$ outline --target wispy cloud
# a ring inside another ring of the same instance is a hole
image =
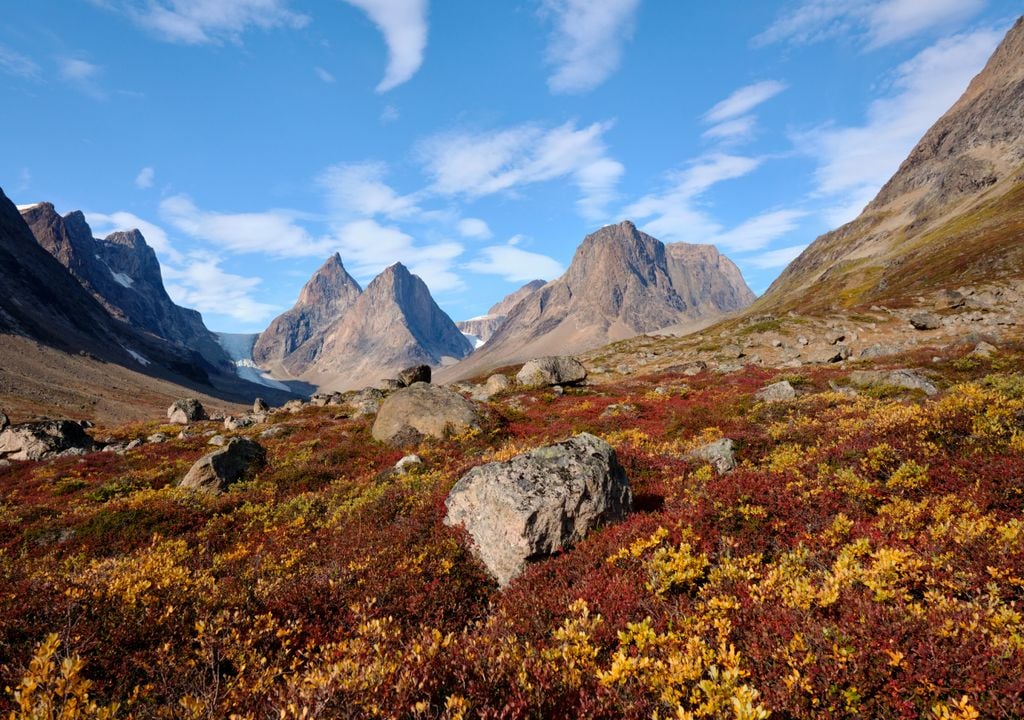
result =
[[[775,269],[784,267],[797,257],[807,246],[806,244],[790,246],[768,251],[752,257],[745,259],[744,263],[760,269]]]
[[[227,316],[244,323],[263,323],[281,310],[277,306],[257,301],[253,296],[254,291],[263,283],[263,278],[242,276],[227,272],[220,267],[221,259],[214,254],[198,253],[189,257],[185,263],[178,267],[164,264],[163,269],[167,292],[176,303],[205,313]]]
[[[352,163],[339,163],[328,167],[319,175],[318,184],[326,191],[328,202],[334,211],[367,216],[382,215],[391,219],[416,217],[422,213],[415,195],[400,195],[384,181],[388,170],[384,162],[356,162]]]
[[[80,58],[58,58],[58,64],[59,74],[62,79],[79,91],[95,99],[106,99],[106,93],[99,85],[98,79],[102,71],[101,67]]]
[[[556,93],[582,93],[593,89],[606,80],[619,67],[623,46],[632,34],[634,16],[641,0],[543,0],[541,15],[553,24],[547,51],[548,60],[556,69],[548,81],[549,90]]]
[[[733,252],[748,252],[764,248],[777,238],[785,236],[797,228],[800,220],[809,214],[804,210],[784,209],[766,212],[749,219],[729,230],[718,234],[708,240],[717,246]]]
[[[155,172],[154,168],[148,166],[141,169],[135,179],[135,185],[140,188],[143,189],[151,188],[154,182],[155,176]]]
[[[764,31],[754,38],[754,45],[766,45],[778,42],[789,42],[795,44],[809,44],[840,37],[852,37],[870,49],[885,46],[917,35],[933,28],[952,26],[973,16],[985,6],[985,0],[852,0],[801,0],[792,4]]]
[[[187,44],[213,44],[226,42],[239,42],[244,32],[251,28],[267,30],[279,27],[302,28],[309,22],[308,16],[289,10],[287,0],[177,0],[113,0],[102,4],[124,13],[136,23],[164,41]]]
[[[389,59],[385,75],[375,89],[380,93],[386,92],[408,81],[418,70],[422,63],[428,35],[427,10],[427,0],[344,0],[350,4],[364,11],[381,32],[388,47]]]
[[[432,291],[439,292],[456,290],[463,287],[463,282],[453,270],[454,261],[463,253],[464,247],[457,242],[445,241],[428,244],[417,243],[412,236],[393,226],[383,225],[370,218],[345,224],[335,230],[337,245],[346,264],[357,277],[368,278],[376,275],[388,266],[396,262],[402,262],[414,273],[422,277]]]
[[[315,73],[320,80],[328,84],[333,84],[336,80],[334,76],[330,72],[325,69],[321,67],[315,67],[314,70]]]
[[[188,196],[176,195],[163,200],[160,205],[161,216],[178,230],[195,239],[201,240],[234,253],[260,253],[274,257],[318,257],[327,256],[336,249],[336,243],[329,237],[314,237],[305,229],[296,223],[295,214],[284,210],[244,213],[229,213],[200,210]]]
[[[487,240],[492,237],[492,233],[488,225],[484,220],[477,218],[463,218],[457,222],[457,229],[460,235],[467,238]]]
[[[898,67],[891,78],[891,94],[875,100],[868,106],[865,124],[853,126],[826,125],[794,135],[794,143],[814,155],[819,164],[815,174],[818,194],[840,199],[839,206],[827,215],[836,224],[852,219],[889,178],[924,133],[959,97],[999,42],[1002,34],[991,29],[950,37],[935,43]]]
[[[18,77],[31,80],[38,80],[41,76],[41,69],[39,65],[30,58],[4,45],[0,45],[0,72]]]
[[[737,140],[750,138],[754,134],[757,118],[753,115],[748,115],[720,123],[711,127],[702,134],[702,137],[714,140]]]
[[[603,137],[611,123],[596,123],[578,129],[573,121],[548,129],[531,123],[495,131],[476,133],[456,132],[434,136],[423,143],[420,149],[426,171],[433,181],[432,190],[443,195],[459,195],[475,198],[564,177],[570,178],[582,193],[576,207],[585,218],[596,221],[604,218],[606,204],[615,197],[615,187],[624,170],[622,164],[608,156]]]
[[[726,98],[715,105],[705,114],[704,119],[711,123],[718,123],[738,117],[747,113],[759,105],[777,95],[786,89],[787,85],[779,81],[773,80],[766,80],[739,88]]]
[[[476,273],[496,275],[509,282],[523,282],[539,278],[552,279],[559,276],[564,272],[564,268],[559,262],[548,256],[523,250],[515,246],[518,240],[514,238],[509,244],[492,246],[481,249],[474,259],[464,264],[464,268]]]

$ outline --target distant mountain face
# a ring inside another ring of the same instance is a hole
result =
[[[360,285],[346,272],[339,254],[334,254],[318,269],[303,288],[294,307],[273,320],[265,331],[261,333],[253,348],[253,360],[262,366],[270,366],[293,361],[292,355],[299,351],[310,362],[317,354],[316,339],[325,329],[349,310],[362,292]],[[313,343],[307,348],[302,347],[312,339]],[[303,361],[296,361],[296,365],[303,366]]]
[[[818,238],[784,270],[755,307],[756,311],[796,309],[815,310],[863,305],[912,296],[926,290],[952,287],[1024,273],[1024,105],[1024,18],[1019,19],[964,94],[929,130],[862,214],[850,223]]]
[[[263,343],[262,357],[271,358],[260,363],[265,368],[283,370],[290,376],[312,382],[327,390],[345,390],[376,384],[410,365],[423,364],[437,366],[458,360],[472,352],[473,347],[435,302],[423,281],[398,263],[384,270],[362,292],[344,270],[339,257],[334,256],[317,272],[303,290],[296,307],[273,322],[257,344]],[[300,340],[289,353],[276,355],[295,340]]]
[[[584,239],[565,275],[534,290],[518,301],[488,343],[463,364],[462,372],[471,374],[492,367],[517,362],[540,355],[582,352],[609,342],[744,308],[754,297],[734,265],[711,246],[665,245],[627,221],[602,228]]]
[[[523,299],[545,285],[546,281],[537,279],[530,282],[507,296],[491,307],[486,315],[456,322],[456,325],[463,334],[477,338],[481,344],[486,343],[500,327],[504,322],[511,309]]]
[[[110,314],[135,329],[198,352],[213,365],[226,370],[229,360],[212,334],[205,326],[198,312],[180,307],[170,299],[163,284],[160,266],[155,254],[138,230],[114,233],[103,239],[95,239],[83,213],[76,211],[60,217],[51,203],[40,203],[23,209],[21,213],[40,246],[57,259]]]

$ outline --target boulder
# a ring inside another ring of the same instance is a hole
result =
[[[876,343],[862,350],[858,357],[861,359],[874,359],[898,354],[903,351],[899,347],[892,345]]]
[[[352,416],[358,417],[376,414],[379,411],[384,398],[384,394],[380,389],[370,387],[359,391],[348,398],[347,403],[352,410]]]
[[[243,478],[251,470],[262,466],[266,459],[265,451],[257,442],[243,438],[232,438],[224,447],[200,458],[191,468],[179,484],[181,487],[214,494],[218,494],[224,491],[232,484]]]
[[[262,439],[272,439],[283,435],[289,432],[288,427],[284,425],[274,425],[267,429],[262,431],[259,436]]]
[[[385,392],[392,392],[406,386],[399,380],[394,378],[386,378],[381,380],[380,385],[380,389]]]
[[[302,400],[294,399],[286,402],[282,407],[283,410],[293,414],[300,412],[304,409],[305,405]]]
[[[686,458],[709,463],[720,473],[728,472],[736,467],[736,462],[734,452],[734,442],[726,437],[695,448],[686,454]]]
[[[935,308],[940,310],[947,309],[956,309],[965,306],[965,298],[963,294],[955,290],[947,289],[939,292],[936,296]]]
[[[471,402],[462,396],[450,390],[425,383],[417,383],[391,394],[381,405],[371,431],[372,436],[376,439],[396,446],[414,444],[426,437],[440,439],[472,429],[481,427],[481,420]]]
[[[159,433],[150,434],[146,439],[146,442],[150,444],[159,444],[167,441],[167,434],[157,432]]]
[[[631,508],[632,496],[628,480],[611,445],[592,435],[583,433],[567,441],[537,449],[504,462],[494,462],[474,468],[461,477],[447,498],[445,524],[453,526],[463,525],[473,540],[474,552],[503,587],[524,570],[528,562],[567,548],[581,540],[598,525],[623,519]]]
[[[764,402],[778,402],[790,400],[796,398],[796,390],[788,381],[783,380],[764,387],[755,394],[755,398]]]
[[[51,420],[8,425],[0,433],[0,458],[12,460],[41,460],[64,454],[78,454],[96,449],[93,440],[85,431],[80,423],[69,420]]]
[[[917,330],[933,330],[942,327],[942,318],[934,313],[926,312],[913,314],[909,319],[910,324]]]
[[[225,430],[234,431],[252,426],[256,421],[252,415],[245,415],[237,417],[231,416],[225,417],[223,425]]]
[[[825,333],[825,342],[830,345],[835,345],[845,340],[847,336],[847,331],[840,329],[833,329]]]
[[[212,446],[223,447],[227,442],[227,438],[220,434],[216,434],[210,437],[207,444]]]
[[[253,405],[253,414],[265,414],[269,412],[270,408],[267,402],[261,398],[255,398]]]
[[[549,356],[533,359],[524,364],[516,377],[517,382],[526,387],[538,387],[558,385],[571,385],[583,382],[587,376],[586,368],[575,358],[568,356]]]
[[[860,370],[852,372],[849,377],[851,384],[860,387],[894,387],[909,390],[919,390],[930,396],[935,394],[939,391],[934,384],[909,369],[898,369],[889,371],[880,371]]]
[[[987,358],[998,351],[998,348],[988,342],[980,341],[969,354],[974,357]]]
[[[431,369],[429,365],[416,365],[402,370],[398,375],[398,380],[403,387],[408,387],[418,382],[431,383]]]
[[[422,464],[422,460],[417,454],[410,454],[403,457],[395,464],[394,469],[398,474],[403,475],[407,474],[413,467],[419,466]]]
[[[507,391],[512,385],[511,381],[506,375],[500,374],[492,374],[484,383],[473,390],[473,399],[479,401],[488,401],[498,394]]]
[[[192,422],[206,420],[208,416],[203,406],[199,400],[195,398],[185,398],[176,401],[167,409],[167,418],[170,423],[186,425]]]

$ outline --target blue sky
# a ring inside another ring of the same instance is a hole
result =
[[[294,301],[305,279],[335,250],[363,285],[385,266],[400,260],[425,279],[439,303],[455,319],[473,316],[533,277],[553,278],[565,268],[585,233],[627,217],[663,241],[712,242],[738,263],[754,292],[763,292],[783,266],[816,236],[852,218],[887,179],[923,132],[960,94],[1023,8],[1011,0],[808,0],[707,3],[645,0],[35,0],[6,3],[0,21],[0,138],[0,186],[20,205],[48,199],[61,211],[85,210],[97,234],[138,226],[159,254],[168,288],[176,301],[201,311],[212,330],[257,331]]]

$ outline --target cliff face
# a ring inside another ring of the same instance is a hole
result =
[[[347,272],[339,255],[335,254],[318,269],[303,288],[294,307],[273,320],[265,331],[261,333],[253,348],[253,358],[256,363],[269,367],[277,363],[285,363],[300,367],[316,358],[316,337],[351,308],[362,291],[359,285]],[[299,350],[312,339],[312,346]],[[299,357],[291,357],[298,352]]]
[[[503,324],[508,314],[520,301],[545,285],[546,281],[537,279],[530,282],[507,296],[491,307],[486,315],[456,322],[456,326],[465,334],[470,335],[478,339],[481,344],[487,342]]]
[[[1020,274],[1024,253],[1020,239],[1024,222],[1024,17],[1013,26],[979,75],[975,77],[961,98],[931,127],[861,215],[853,221],[818,238],[788,266],[757,305],[757,310],[815,309],[873,303],[913,294],[925,290]]]

